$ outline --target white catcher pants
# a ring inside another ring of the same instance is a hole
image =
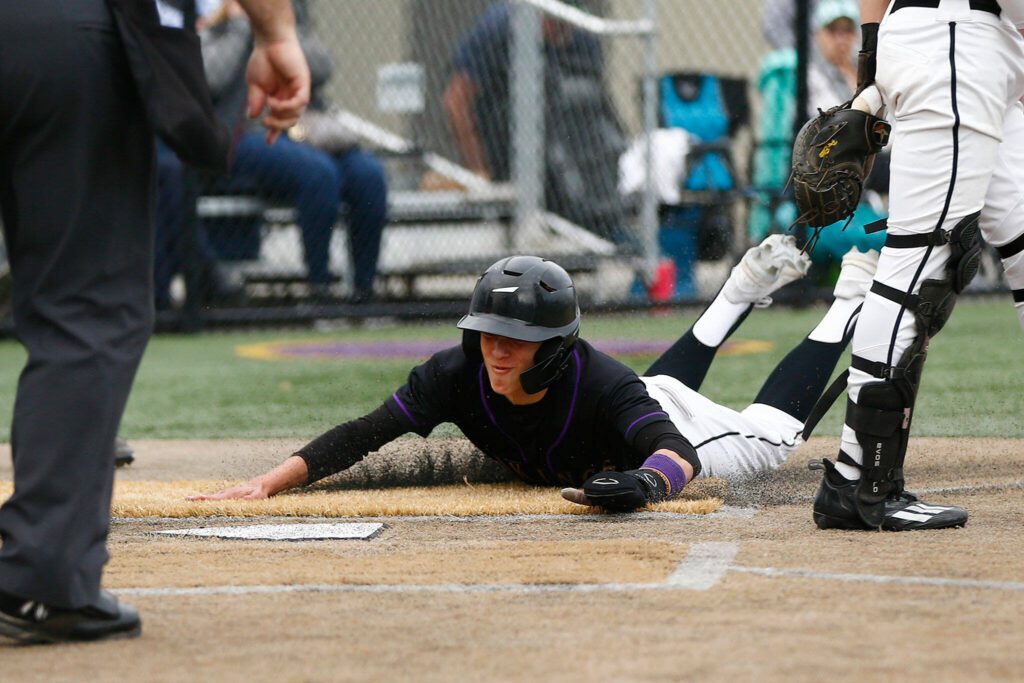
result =
[[[646,385],[649,395],[660,403],[682,435],[696,448],[702,467],[698,478],[711,477],[733,478],[776,469],[784,462],[788,455],[800,445],[803,423],[796,418],[776,408],[762,404],[752,404],[742,411],[737,411],[714,402],[669,375],[640,377]]]
[[[970,10],[967,0],[942,0],[939,9],[907,7],[886,16],[879,29],[876,83],[886,104],[895,142],[892,151],[888,230],[893,235],[926,234],[939,227],[948,231],[969,214],[982,209],[980,226],[986,241],[997,247],[1011,243],[1024,234],[1024,110],[1018,100],[1024,92],[1024,40],[1010,21],[987,12]],[[915,338],[914,314],[873,293],[868,293],[852,343],[853,353],[866,359],[895,365]],[[950,247],[883,249],[875,280],[902,291],[917,293],[923,280],[941,276],[950,255]],[[1011,289],[1024,289],[1024,254],[1003,259]],[[856,402],[861,386],[878,379],[851,367],[848,389],[850,398]],[[859,462],[862,452],[849,426],[843,430],[842,449]],[[1024,326],[1024,301],[1016,305]]]

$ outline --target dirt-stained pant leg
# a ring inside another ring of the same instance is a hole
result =
[[[754,403],[740,412],[716,403],[669,375],[642,376],[650,395],[659,402],[681,434],[696,448],[702,467],[698,478],[716,477],[727,478],[744,477],[777,469],[802,442],[800,436],[804,424],[799,419],[769,405]]]
[[[0,3],[0,200],[13,277],[15,331],[28,352],[28,362],[19,379],[12,426],[15,492],[0,509],[0,590],[63,608],[78,608],[96,601],[105,562],[113,473],[112,447],[133,378],[151,329],[151,223],[152,133],[147,125],[104,0],[35,0],[25,3]]]

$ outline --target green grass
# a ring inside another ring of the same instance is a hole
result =
[[[238,346],[282,340],[346,341],[450,339],[454,345],[460,336],[449,323],[346,329],[327,332],[274,331],[155,337],[146,352],[124,420],[122,434],[130,438],[192,438],[297,437],[314,436],[332,425],[370,411],[403,382],[414,361],[333,359],[257,360],[239,357]],[[1024,437],[1024,393],[1021,385],[1024,368],[1024,339],[1011,305],[1004,296],[997,301],[961,302],[948,326],[933,343],[926,369],[914,430],[916,435]],[[783,309],[754,312],[734,338],[774,341],[775,349],[769,353],[718,358],[702,389],[708,397],[739,409],[749,403],[774,364],[817,323],[823,308],[796,311]],[[693,321],[696,311],[663,315],[588,316],[584,321],[583,336],[592,339],[674,339]],[[0,438],[7,439],[17,377],[26,355],[14,341],[0,342]],[[818,429],[817,434],[837,434],[841,423],[841,407],[836,405]],[[643,371],[654,358],[623,358],[636,371]]]

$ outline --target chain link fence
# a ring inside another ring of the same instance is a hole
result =
[[[732,256],[745,249],[752,88],[763,46],[759,33],[760,2],[715,3],[708,0],[511,0],[307,0],[296,4],[314,77],[314,113],[290,135],[303,148],[290,155],[247,146],[230,181],[202,179],[198,204],[198,240],[186,262],[206,261],[192,280],[210,318],[220,308],[281,311],[282,306],[298,314],[345,314],[352,303],[407,304],[402,310],[422,313],[424,302],[464,300],[483,267],[508,253],[533,253],[557,260],[575,274],[582,298],[591,304],[622,305],[705,298],[719,287]],[[381,173],[386,187],[386,217],[363,209],[381,202],[366,174]],[[162,304],[172,310],[182,306],[184,276],[173,277]],[[336,192],[310,190],[302,184],[338,185]],[[205,41],[207,60],[224,58]],[[230,33],[222,25],[205,28],[207,35]]]
[[[199,283],[213,286],[204,295],[210,303],[283,306],[312,303],[321,309],[337,303],[463,299],[482,268],[505,254],[529,252],[555,258],[576,272],[598,302],[626,298],[644,251],[638,202],[618,192],[618,160],[640,124],[635,110],[643,72],[643,45],[635,36],[605,36],[557,21],[530,4],[470,0],[357,2],[312,0],[297,6],[315,79],[315,114],[291,135],[307,148],[275,160],[269,149],[255,149],[235,166],[252,185],[203,181],[198,226],[216,263]],[[280,175],[311,178],[326,167],[335,191],[283,187],[260,163],[280,163]],[[386,183],[386,215],[360,210],[367,201],[380,205],[379,184],[362,176],[382,173]],[[613,97],[613,75],[628,84],[629,124]],[[606,9],[553,4],[591,21]],[[183,294],[172,287],[166,301],[174,308]]]
[[[314,78],[313,112],[274,148],[262,145],[255,126],[243,129],[231,178],[200,177],[181,166],[167,149],[160,150],[155,277],[157,307],[164,324],[282,320],[380,312],[413,315],[450,310],[435,303],[449,301],[459,310],[483,267],[508,253],[532,253],[558,260],[575,275],[583,301],[595,305],[643,305],[653,300],[695,300],[715,292],[726,272],[725,262],[746,246],[743,197],[749,142],[747,94],[760,52],[758,1],[656,0],[297,0],[296,8]],[[228,2],[199,1],[205,60],[216,104],[229,124],[238,125],[247,39],[245,20]],[[741,96],[731,124],[696,141],[652,134],[658,127],[688,127],[699,132],[701,117],[722,118],[722,91],[703,89],[703,75],[723,76]],[[667,121],[665,98],[670,92],[690,98],[696,93],[695,121]],[[701,172],[728,176],[686,186],[686,162],[705,154],[719,163]]]
[[[788,81],[769,80],[793,24],[794,0],[296,0],[296,9],[314,78],[314,106],[286,140],[268,148],[254,126],[243,128],[231,178],[197,177],[162,149],[157,220],[156,301],[163,323],[244,322],[387,314],[397,315],[456,314],[484,266],[509,253],[531,253],[557,260],[573,273],[585,304],[611,306],[706,300],[718,290],[734,258],[766,232],[787,228],[777,217],[794,111],[772,100],[792,101],[792,59]],[[248,40],[245,17],[230,2],[200,1],[204,56],[217,106],[231,124],[239,124]],[[775,25],[763,35],[763,18]]]

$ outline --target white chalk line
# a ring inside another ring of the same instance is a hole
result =
[[[746,573],[775,578],[787,577],[806,578],[850,582],[897,585],[935,586],[948,587],[986,589],[1009,591],[1024,591],[1024,582],[959,579],[937,577],[876,575],[852,573],[833,573],[810,570],[761,567],[730,566],[730,571],[742,573]]]
[[[738,543],[722,542],[694,543],[685,558],[665,582],[666,587],[699,590],[707,590],[716,585],[730,568],[739,548]]]
[[[318,584],[184,587],[180,588],[129,588],[112,590],[117,596],[138,597],[241,595],[297,593],[439,593],[473,594],[486,593],[540,594],[555,593],[581,593],[687,589],[692,590],[706,590],[717,584],[729,569],[739,547],[734,543],[698,543],[692,545],[688,554],[668,579],[661,583],[534,584],[469,584],[455,583],[433,584]]]
[[[739,566],[732,564],[738,550],[738,544],[727,542],[694,543],[676,570],[662,583],[534,584],[476,584],[454,583],[432,584],[319,584],[177,587],[130,588],[114,589],[113,593],[123,597],[236,596],[273,594],[322,593],[411,594],[416,593],[455,594],[513,594],[520,595],[566,593],[587,593],[668,590],[687,590],[706,591],[718,584],[729,572],[751,574],[769,578],[796,578],[890,585],[925,586],[1024,592],[1024,582],[945,578],[941,577],[879,575],[851,573],[838,573],[799,569]]]

